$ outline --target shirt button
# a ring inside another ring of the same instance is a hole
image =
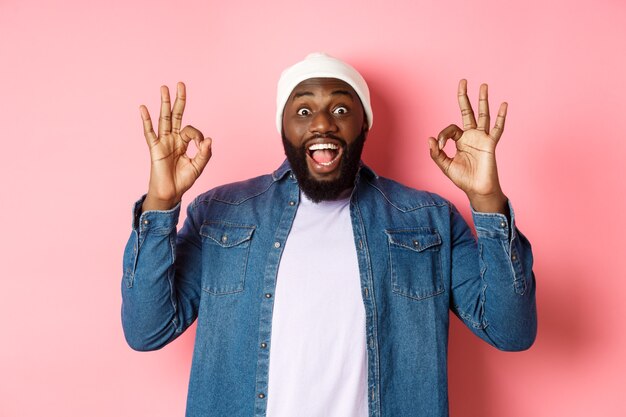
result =
[[[224,244],[225,243],[228,241],[228,238],[225,234],[224,236],[222,236],[221,240]]]
[[[502,221],[500,224],[501,227],[504,228],[505,228],[507,224],[505,223],[507,222]]]
[[[258,398],[263,399],[265,398],[265,394],[261,393],[259,393],[258,396]]]
[[[267,348],[267,344],[264,342],[263,343],[262,342],[260,346],[262,346],[260,347],[264,349]]]
[[[274,247],[276,248],[280,248],[281,245],[280,242],[279,243],[278,241],[274,243]]]
[[[269,298],[268,299],[272,297],[272,294],[270,293],[266,293],[265,296],[265,298]]]
[[[418,248],[420,244],[419,243],[417,240],[413,240],[413,243],[414,247]]]
[[[517,260],[517,257],[514,253],[511,257],[511,258],[513,261]]]
[[[296,205],[295,204],[295,202],[293,201],[289,201],[289,205],[292,206]]]
[[[143,221],[143,224],[147,225],[148,223],[149,225],[149,219],[148,221],[147,219]]]

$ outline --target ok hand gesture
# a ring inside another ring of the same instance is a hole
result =
[[[503,214],[507,212],[507,199],[501,189],[498,177],[495,155],[495,148],[503,132],[507,110],[507,103],[501,103],[495,124],[490,130],[490,119],[488,99],[488,88],[486,84],[481,85],[479,95],[479,109],[477,122],[467,94],[467,83],[464,79],[459,82],[458,91],[458,99],[463,121],[463,129],[453,124],[447,127],[440,132],[437,138],[429,137],[429,145],[431,157],[448,178],[466,193],[474,209],[480,212],[499,212]],[[443,149],[448,139],[453,139],[456,144],[456,153],[451,159]]]
[[[142,211],[153,210],[167,210],[172,208],[181,200],[182,196],[194,183],[205,167],[211,156],[211,138],[204,138],[200,131],[191,126],[186,126],[181,131],[181,125],[186,99],[185,85],[181,81],[177,85],[177,95],[172,109],[170,102],[169,89],[165,86],[161,86],[161,108],[158,127],[158,137],[154,132],[151,119],[146,106],[140,105],[140,111],[143,122],[144,135],[150,151],[151,161],[151,169],[148,193],[142,207]],[[192,159],[186,155],[188,145],[193,139],[198,149],[196,154]]]

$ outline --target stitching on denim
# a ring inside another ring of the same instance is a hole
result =
[[[511,269],[513,273],[514,281],[513,281],[516,294],[520,295],[524,295],[527,289],[527,283],[526,276],[524,272],[524,266],[522,262],[519,254],[520,250],[515,250],[513,246],[514,246],[512,241],[509,247],[510,247],[509,258],[509,262]],[[517,260],[512,260],[511,257],[515,251],[516,256]]]
[[[165,227],[159,226],[157,227],[151,227],[144,229],[144,232],[148,233],[148,231],[154,235],[159,236],[164,236],[169,235],[172,231],[176,229],[174,225],[174,227]]]
[[[484,315],[485,293],[486,293],[487,285],[484,278],[487,268],[483,258],[483,245],[479,243],[478,247],[479,257],[479,262],[481,267],[480,274],[480,278],[483,285],[480,298],[479,304],[480,314],[481,314],[480,321],[474,321],[471,315],[465,313],[457,304],[455,306],[460,316],[470,324],[474,328],[478,329],[482,329],[486,328],[488,324]]]
[[[236,201],[228,201],[214,196],[216,190],[211,190],[213,191],[210,196],[205,196],[205,198],[200,199],[198,196],[197,200],[198,200],[194,206],[194,208],[201,203],[208,204],[212,201],[215,201],[230,205],[239,205],[249,200],[257,197],[267,192],[276,182],[274,179],[266,188],[262,190],[255,194],[250,195],[240,200]]]
[[[410,228],[388,229],[383,230],[388,237],[388,243],[398,246],[417,252],[421,252],[434,246],[438,246],[442,244],[441,237],[438,232],[436,228],[422,227],[417,228]],[[418,249],[413,246],[407,245],[402,242],[395,240],[393,240],[393,236],[405,233],[403,232],[415,232],[416,235],[422,236],[426,234],[432,236],[436,236],[436,241],[430,242],[429,244],[422,246],[421,243]]]
[[[176,316],[177,310],[176,295],[173,281],[174,277],[175,270],[173,266],[174,264],[176,254],[175,249],[175,239],[170,235],[168,239],[170,246],[170,261],[171,261],[167,276],[168,281],[170,289],[170,302],[172,306],[173,310],[173,315],[172,322],[176,331],[178,328]]]
[[[434,287],[432,292],[428,292],[425,294],[418,294],[402,288],[394,281],[394,264],[392,255],[391,255],[393,247],[403,248],[399,250],[408,250],[412,252],[422,253],[428,250],[439,253],[439,248],[442,244],[441,237],[436,228],[422,227],[417,228],[408,228],[384,229],[384,232],[387,236],[389,259],[391,283],[392,292],[398,295],[418,301],[434,297],[445,293],[445,285],[443,281],[443,275],[434,278],[441,278],[441,288]],[[419,234],[423,236],[425,231],[429,236],[436,236],[436,241],[426,246],[420,246],[419,250],[414,247],[392,239],[392,235],[401,233],[403,232],[415,232],[415,235]],[[443,271],[442,256],[438,256],[440,271]],[[427,255],[418,255],[422,257]]]
[[[403,208],[400,207],[390,200],[384,192],[380,188],[375,185],[369,180],[366,181],[370,186],[378,191],[388,203],[398,210],[404,213],[427,207],[438,207],[449,206],[446,202],[437,203],[433,201],[428,203],[424,203],[413,207]]]
[[[233,294],[245,291],[245,282],[247,267],[249,260],[249,255],[251,247],[249,243],[245,246],[241,246],[243,244],[251,241],[253,232],[256,230],[256,226],[246,225],[241,225],[233,223],[218,221],[209,221],[202,224],[225,224],[248,229],[251,229],[247,238],[234,245],[228,246],[223,246],[211,236],[206,236],[212,241],[217,242],[222,249],[219,250],[230,250],[238,245],[247,250],[244,256],[245,261],[241,268],[241,288],[227,291],[220,290],[219,288],[211,289],[204,286],[204,283],[201,287],[203,291],[214,296],[219,296]]]
[[[220,247],[228,248],[240,245],[246,242],[251,240],[253,234],[256,229],[256,225],[248,225],[228,222],[222,221],[205,221],[200,228],[199,234],[204,237],[208,238],[217,243]],[[212,225],[221,225],[231,229],[246,229],[249,233],[242,239],[228,245],[222,244],[221,240],[214,237],[207,233],[202,233],[203,226],[207,226]]]
[[[358,196],[355,196],[354,203],[359,229],[359,235],[364,245],[363,252],[366,261],[368,282],[370,289],[371,287],[369,302],[371,306],[372,310],[371,318],[373,331],[372,331],[375,342],[375,356],[376,360],[375,367],[375,382],[376,388],[380,387],[380,356],[378,340],[378,325],[377,309],[373,290],[374,286],[373,273],[371,265],[370,253],[366,236],[364,232],[363,225],[362,216],[358,202]],[[376,400],[371,401],[376,405],[376,410],[371,414],[376,415],[381,415],[380,393],[380,389],[376,389]],[[368,382],[368,391],[369,389],[369,380]]]
[[[140,249],[139,234],[136,230],[133,230],[132,232],[133,236],[134,234],[135,240],[133,243],[133,261],[131,273],[132,275],[132,279],[128,288],[131,288],[134,282],[134,275],[136,271],[138,257],[139,249]]]
[[[469,324],[474,328],[482,330],[486,328],[488,326],[485,320],[484,319],[482,323],[473,321],[471,316],[465,313],[461,310],[459,306],[455,306],[461,317]]]

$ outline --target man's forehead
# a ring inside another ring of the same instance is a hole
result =
[[[305,95],[314,95],[314,92],[320,89],[328,90],[329,93],[334,94],[341,94],[348,95],[353,99],[358,97],[358,95],[350,85],[344,81],[336,78],[323,78],[313,78],[307,79],[299,83],[293,90],[289,98],[293,99]]]

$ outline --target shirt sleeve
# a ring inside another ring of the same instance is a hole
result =
[[[180,335],[196,319],[199,301],[199,261],[201,254],[201,245],[198,241],[198,235],[194,233],[193,219],[189,215],[180,233],[176,231],[180,210],[180,203],[169,211],[147,211],[140,213],[145,195],[133,205],[132,230],[124,251],[123,261],[122,296],[122,324],[127,342],[135,350],[154,350],[162,347]]]
[[[452,310],[475,334],[494,346],[502,350],[524,350],[531,346],[536,337],[537,325],[535,290],[535,277],[532,269],[533,257],[530,244],[516,227],[514,211],[509,201],[510,217],[497,213],[482,213],[471,210],[476,232],[476,239],[472,234],[468,226],[456,209],[452,206],[451,219],[452,247]]]

